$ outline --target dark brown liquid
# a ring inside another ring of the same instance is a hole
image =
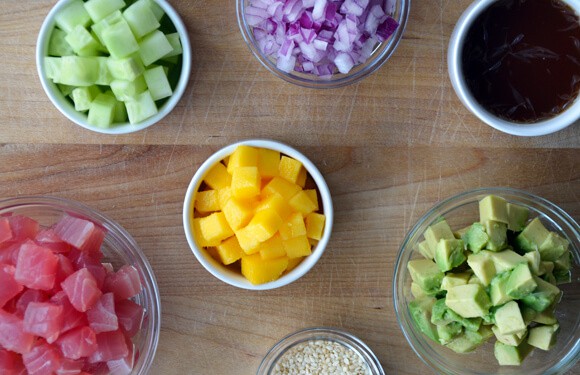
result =
[[[477,18],[467,35],[463,51],[462,64],[468,87],[478,102],[489,111],[499,117],[521,123],[530,123],[549,118],[563,111],[576,97],[580,88],[580,25],[578,17],[572,9],[558,0],[500,0],[489,7]]]

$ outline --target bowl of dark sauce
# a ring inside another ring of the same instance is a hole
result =
[[[580,21],[580,1],[574,0],[477,0],[470,5],[458,20],[450,40],[448,54],[448,66],[451,82],[458,96],[465,106],[482,121],[497,129],[510,134],[524,136],[539,136],[559,131],[580,119]]]

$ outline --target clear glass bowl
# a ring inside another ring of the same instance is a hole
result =
[[[393,54],[401,39],[405,29],[410,9],[411,0],[394,0],[394,11],[391,16],[400,24],[397,30],[384,42],[379,44],[365,63],[354,66],[348,74],[337,73],[327,78],[322,78],[313,74],[294,72],[287,73],[277,68],[275,59],[273,57],[264,55],[259,48],[254,37],[251,26],[246,21],[246,8],[251,0],[236,0],[238,22],[243,38],[253,54],[260,62],[265,67],[276,76],[283,79],[288,82],[301,86],[311,88],[336,88],[351,84],[360,80],[366,77],[381,67]]]
[[[580,356],[580,226],[569,215],[556,205],[538,196],[519,190],[508,188],[481,188],[462,193],[440,202],[422,216],[407,235],[402,244],[396,261],[393,288],[394,305],[398,322],[408,342],[417,355],[431,368],[439,373],[464,375],[475,374],[537,375],[562,374],[574,367]],[[406,266],[409,260],[422,257],[414,248],[423,238],[424,230],[439,218],[444,217],[452,228],[462,228],[478,220],[478,200],[489,194],[500,196],[510,202],[527,207],[530,211],[530,218],[539,217],[548,230],[556,231],[570,242],[570,248],[573,255],[572,282],[567,284],[560,284],[559,288],[563,291],[563,298],[556,308],[556,314],[560,327],[556,345],[550,351],[536,350],[524,360],[521,366],[499,366],[493,354],[493,338],[470,354],[458,354],[443,346],[435,343],[418,330],[409,312],[408,305],[413,298],[410,290],[411,278]]]
[[[262,361],[257,371],[257,375],[273,375],[276,365],[285,354],[292,348],[303,343],[319,340],[330,341],[340,344],[356,353],[368,367],[367,375],[385,375],[380,363],[372,351],[366,344],[356,337],[349,333],[336,328],[326,327],[315,327],[301,330],[286,336],[271,348]]]
[[[23,215],[34,219],[43,227],[48,227],[55,223],[64,215],[69,214],[90,220],[104,227],[107,231],[101,250],[104,255],[103,261],[111,263],[116,271],[121,265],[130,264],[137,269],[143,283],[143,289],[133,300],[144,308],[145,314],[142,327],[133,340],[135,348],[136,357],[132,375],[143,375],[148,374],[154,358],[159,338],[160,322],[160,296],[155,277],[152,269],[144,254],[130,234],[117,223],[106,216],[80,203],[61,198],[44,196],[30,196],[0,200],[0,216],[9,215]]]

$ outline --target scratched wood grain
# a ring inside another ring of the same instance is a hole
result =
[[[294,284],[277,290],[256,293],[227,286],[213,277],[198,264],[188,248],[182,229],[181,214],[184,192],[195,170],[215,150],[216,146],[174,145],[91,145],[7,144],[0,147],[0,197],[35,194],[50,194],[77,200],[103,211],[127,228],[144,250],[155,272],[161,293],[163,313],[160,344],[151,374],[252,374],[266,351],[284,335],[304,327],[324,325],[342,327],[363,339],[376,353],[386,372],[394,374],[424,374],[428,371],[408,346],[397,325],[392,304],[391,282],[395,258],[402,239],[417,219],[439,200],[464,190],[481,186],[508,186],[526,189],[559,204],[576,219],[580,219],[580,167],[577,149],[496,149],[452,147],[405,146],[339,147],[299,147],[320,169],[329,184],[336,213],[334,230],[328,249],[314,269]]]

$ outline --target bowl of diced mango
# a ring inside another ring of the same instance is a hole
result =
[[[201,165],[193,177],[186,192],[183,209],[184,229],[189,246],[201,265],[214,276],[229,284],[243,289],[262,290],[277,288],[295,281],[307,273],[321,257],[330,239],[333,221],[333,207],[329,189],[321,173],[309,159],[294,148],[276,141],[255,139],[242,141],[225,147],[216,152]]]

